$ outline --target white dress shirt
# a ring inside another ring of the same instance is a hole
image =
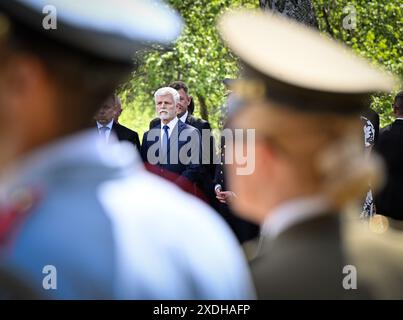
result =
[[[168,132],[168,137],[170,137],[172,133],[173,130],[177,124],[179,120],[177,117],[175,117],[166,125],[169,127]],[[163,143],[163,139],[162,138],[164,134],[164,128],[163,130],[164,125],[162,121],[161,122],[161,143]]]
[[[146,171],[138,155],[132,151],[132,147],[124,144],[112,144],[107,153],[95,130],[91,129],[49,144],[18,160],[5,170],[7,177],[0,176],[0,190],[4,191],[5,204],[30,186],[38,187],[41,194],[41,205],[37,206],[29,220],[16,234],[17,238],[10,250],[2,250],[2,258],[32,278],[33,283],[41,284],[43,279],[43,261],[53,261],[63,263],[63,272],[57,273],[58,288],[49,293],[50,297],[57,299],[96,299],[100,297],[108,299],[163,299],[230,300],[255,298],[248,268],[235,237],[225,224],[210,207],[198,199],[182,192],[172,184]],[[91,240],[83,245],[81,237],[87,237],[89,228]],[[83,212],[89,213],[84,220],[80,216]],[[106,268],[101,267],[105,262],[111,266]],[[77,281],[77,279],[90,279],[90,281]],[[71,233],[80,237],[71,238]],[[158,193],[158,202],[154,197]],[[93,285],[94,278],[97,285]]]
[[[100,130],[102,127],[106,127],[110,129],[108,130],[106,130],[105,134],[106,142],[110,141],[109,140],[110,135],[112,130],[113,122],[113,120],[111,120],[107,125],[103,125],[98,122],[97,123],[98,130],[100,135],[102,135],[102,131]]]

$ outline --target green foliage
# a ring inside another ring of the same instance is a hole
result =
[[[160,87],[167,85],[174,80],[182,80],[189,85],[189,94],[193,96],[195,103],[195,114],[210,121],[213,127],[218,127],[225,91],[222,81],[225,77],[236,77],[238,72],[238,66],[236,57],[230,53],[221,40],[216,29],[217,19],[223,11],[235,7],[257,8],[260,1],[254,0],[171,0],[167,2],[181,14],[186,25],[180,37],[170,51],[146,52],[141,59],[141,66],[133,75],[132,79],[123,87],[120,93],[125,110],[122,115],[121,122],[128,126],[133,128],[141,134],[148,129],[148,123],[155,115],[155,109],[153,101],[153,92]]]
[[[141,134],[148,129],[148,123],[155,115],[152,93],[158,88],[166,85],[175,80],[183,80],[189,85],[190,93],[194,98],[196,107],[195,115],[209,120],[213,127],[218,128],[225,90],[222,81],[225,77],[236,77],[239,69],[237,59],[223,44],[216,30],[216,20],[222,12],[234,7],[258,8],[259,0],[168,0],[169,4],[181,14],[186,24],[182,34],[171,50],[146,52],[140,58],[140,67],[120,91],[125,111],[123,113],[121,120],[124,124],[136,130]],[[401,0],[313,0],[315,10],[320,30],[343,42],[360,54],[403,78],[403,14],[403,5]],[[373,97],[372,107],[380,113],[382,127],[392,121],[391,104],[395,92],[389,95],[377,95]],[[352,12],[345,9],[348,5],[353,6],[356,12],[357,24],[351,31],[343,27],[343,20],[348,20]]]
[[[352,48],[361,55],[369,59],[375,64],[381,65],[387,69],[403,78],[403,2],[400,0],[313,0],[320,30],[325,31],[335,38],[343,42]],[[381,114],[381,126],[385,126],[393,120],[391,104],[396,91],[388,95],[375,95],[372,100],[372,108]],[[355,9],[356,19],[356,27],[350,30],[343,27],[343,20],[349,24],[349,19],[354,12],[350,9],[346,8],[348,5]]]

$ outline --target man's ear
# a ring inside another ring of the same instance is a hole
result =
[[[189,95],[188,96],[188,102],[189,100],[188,107],[190,104],[193,99],[193,97]]]

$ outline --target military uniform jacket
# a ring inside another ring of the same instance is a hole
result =
[[[31,155],[8,172],[8,176],[1,179],[2,183],[0,187],[1,203],[0,216],[6,215],[10,200],[20,198],[27,209],[23,220],[2,240],[0,254],[2,263],[12,270],[19,273],[23,279],[42,295],[64,299],[238,299],[254,297],[247,268],[235,239],[222,221],[211,210],[198,200],[184,194],[174,186],[146,172],[131,145],[123,143],[106,146],[95,132],[91,130],[47,146]],[[57,269],[57,289],[45,289],[44,282],[48,270]],[[27,202],[28,197],[15,195],[28,195],[31,189],[38,194],[35,201]]]
[[[324,212],[291,226],[273,238],[267,235],[262,238],[257,256],[251,262],[251,268],[257,292],[258,299],[403,299],[403,272],[401,266],[403,262],[403,250],[400,244],[403,239],[403,235],[396,231],[390,230],[384,234],[379,235],[369,231],[367,225],[363,225],[363,221],[358,221],[358,212],[355,217],[329,212]]]

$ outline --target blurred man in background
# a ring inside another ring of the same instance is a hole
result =
[[[149,164],[158,166],[159,170],[155,171],[165,177],[165,170],[176,175],[175,183],[186,186],[189,183],[196,185],[200,180],[202,176],[200,132],[195,128],[181,121],[177,116],[178,105],[180,100],[180,95],[173,87],[164,87],[157,90],[154,95],[156,111],[160,118],[160,123],[145,133],[143,137],[141,154],[144,161]],[[187,153],[188,157],[181,157],[181,150],[186,148],[191,146]],[[153,150],[156,145],[161,146],[160,150]]]
[[[102,106],[96,114],[95,117],[99,134],[107,143],[111,134],[115,135],[119,141],[127,141],[133,144],[140,153],[140,143],[138,133],[116,122],[116,118],[121,114],[121,108],[119,99],[116,95],[112,95],[106,99]]]

